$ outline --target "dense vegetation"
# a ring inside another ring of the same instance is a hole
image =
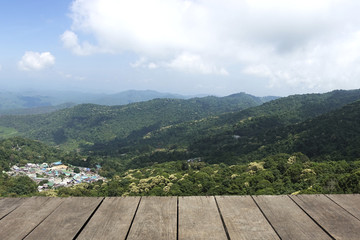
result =
[[[263,99],[244,94],[233,95],[223,98],[210,97],[185,100],[164,99],[113,107],[88,104],[58,111],[50,114],[29,116],[0,116],[0,133],[4,136],[20,135],[46,142],[50,145],[57,144],[59,149],[38,142],[17,137],[0,141],[0,168],[5,169],[12,164],[23,164],[27,161],[46,161],[61,160],[66,163],[93,168],[97,163],[102,166],[100,174],[107,177],[110,181],[91,184],[84,184],[69,188],[63,188],[41,194],[61,196],[70,196],[171,195],[255,194],[326,193],[360,193],[360,121],[360,89],[350,91],[335,91],[324,94],[296,95],[261,103],[270,99]],[[4,187],[0,191],[2,195],[11,194],[15,195],[30,194],[28,190],[14,191],[14,180],[1,175]],[[74,146],[79,147],[80,153],[73,152]]]
[[[358,124],[359,105],[357,101],[360,97],[360,89],[352,91],[335,91],[324,94],[317,94],[297,95],[279,99],[265,103],[259,106],[240,111],[194,121],[183,122],[151,131],[135,133],[124,138],[117,138],[112,141],[104,143],[98,143],[88,149],[98,156],[110,156],[122,159],[125,168],[131,168],[142,167],[157,163],[201,157],[208,163],[225,163],[229,164],[244,163],[258,160],[271,154],[284,153],[302,152],[317,160],[326,159],[353,159],[358,157],[356,145],[359,128]],[[342,151],[346,149],[347,153],[338,151],[334,147],[344,146],[344,143],[351,147],[343,147]],[[348,139],[348,143],[343,141],[344,138]]]
[[[52,107],[70,102],[76,104],[90,103],[104,105],[123,105],[135,102],[147,101],[158,98],[170,98],[185,99],[191,97],[174,94],[164,93],[148,90],[140,91],[142,90],[132,90],[111,94],[107,94],[87,93],[71,91],[40,91],[12,92],[0,92],[0,114],[7,114],[5,113],[15,114],[19,112],[23,114],[36,114],[42,111],[52,110]]]
[[[89,104],[79,105],[69,109],[65,109],[52,113],[39,115],[23,116],[4,116],[0,117],[0,126],[17,130],[18,135],[54,144],[60,144],[71,149],[96,143],[106,142],[116,138],[125,138],[132,134],[145,134],[150,131],[174,124],[186,121],[195,120],[231,111],[238,111],[250,107],[259,105],[269,98],[259,98],[243,93],[241,93],[221,98],[214,97],[196,98],[187,100],[175,99],[157,99],[146,102],[135,103],[123,106],[104,106]]]
[[[345,162],[347,161],[312,162],[304,155],[300,153],[290,154],[281,154],[270,156],[259,161],[246,164],[229,165],[223,164],[209,164],[196,160],[191,162],[181,161],[158,164],[145,168],[129,170],[120,175],[116,175],[107,183],[100,182],[93,184],[84,184],[69,188],[62,188],[55,191],[41,193],[48,196],[135,196],[158,195],[162,196],[211,195],[237,195],[260,194],[329,193],[360,193],[360,161]]]
[[[37,194],[37,184],[28,177],[27,176],[9,177],[2,171],[9,171],[11,166],[15,165],[19,166],[23,166],[28,163],[51,163],[59,160],[65,163],[80,166],[87,164],[83,157],[76,153],[66,153],[60,150],[37,141],[15,137],[0,141],[0,196],[19,196]]]
[[[14,165],[23,166],[28,163],[49,163],[59,161],[61,161],[66,164],[70,164],[78,166],[83,166],[88,165],[84,157],[75,152],[65,152],[61,150],[44,144],[38,141],[31,140],[18,137],[14,137],[0,141],[0,172],[4,171],[8,171],[10,167]]]

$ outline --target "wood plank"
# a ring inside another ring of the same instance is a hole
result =
[[[218,240],[223,239],[227,239],[226,233],[219,213],[216,204],[214,197],[204,197],[195,196],[191,197],[179,197],[179,227],[178,231],[179,239],[216,239]]]
[[[220,211],[222,215],[230,237],[232,240],[239,239],[243,240],[244,239],[279,239],[276,233],[259,209],[255,203],[251,196],[216,196]]]
[[[346,211],[338,205],[332,201],[324,195],[298,195],[290,197],[299,205],[319,224],[336,239],[345,239],[349,240],[354,239],[359,239],[360,231],[360,221]]]
[[[0,221],[0,239],[22,239],[47,217],[62,203],[63,199],[61,198],[34,197],[33,197],[25,200],[21,205],[8,215]]]
[[[330,195],[326,195],[342,207],[353,215],[359,220],[360,220],[360,194],[328,194]]]
[[[0,200],[0,219],[4,218],[5,216],[14,210],[21,205],[22,201],[23,203],[25,199],[23,198],[3,198],[1,199]]]
[[[62,204],[46,219],[25,238],[26,239],[71,239],[75,237],[78,231],[82,228],[84,224],[88,219],[103,199],[103,198],[76,197],[72,197],[64,200]]]
[[[280,196],[254,196],[254,199],[257,203],[265,215],[280,237],[280,238],[285,239],[331,239],[311,218],[307,216],[305,212],[298,207],[288,196],[284,195]]]
[[[141,197],[128,197],[122,198],[115,197],[105,198],[105,199],[99,208],[86,226],[80,234],[77,239],[81,240],[100,239],[104,238],[106,235],[106,239],[125,239],[127,233],[129,229],[137,207]]]
[[[130,230],[129,235],[127,239],[145,239],[143,240],[156,239],[158,240],[163,239],[176,239],[177,229],[177,197],[142,197],[141,201],[132,226]]]

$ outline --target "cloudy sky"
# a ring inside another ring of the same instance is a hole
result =
[[[259,96],[268,95],[284,96],[297,93],[324,92],[336,89],[349,89],[360,88],[360,1],[354,0],[175,0],[33,0],[0,0],[0,90],[49,89],[72,90],[113,93],[131,89],[145,89],[184,94],[205,94],[225,95],[237,92],[245,92]]]

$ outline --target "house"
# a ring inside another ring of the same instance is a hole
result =
[[[54,162],[51,164],[55,166],[62,165],[62,162],[60,161],[56,161],[58,162]]]

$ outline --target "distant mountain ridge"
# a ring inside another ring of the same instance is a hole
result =
[[[108,106],[89,104],[83,104],[73,107],[46,114],[22,116],[0,116],[0,126],[5,127],[4,131],[6,134],[10,133],[55,144],[93,144],[97,142],[105,142],[113,139],[117,137],[123,138],[131,134],[150,131],[170,125],[192,120],[199,120],[203,118],[213,116],[224,113],[237,111],[262,104],[264,99],[243,93],[241,93],[225,97],[217,97],[211,96],[202,98],[180,99],[159,98],[144,102],[139,102],[126,105]]]
[[[6,114],[8,109],[9,110],[19,109],[19,115],[28,112],[26,111],[21,111],[20,109],[27,109],[48,107],[53,107],[70,103],[75,104],[91,103],[95,104],[112,106],[115,105],[125,105],[130,103],[146,101],[158,98],[187,99],[194,97],[195,96],[188,96],[177,94],[165,93],[149,90],[129,90],[113,94],[106,94],[86,93],[71,91],[67,92],[55,91],[50,91],[46,92],[42,91],[32,91],[16,93],[10,92],[0,92],[0,114]],[[15,110],[12,114],[16,114]],[[51,108],[48,110],[51,111]]]
[[[323,94],[315,94],[295,95],[270,101],[261,105],[234,112],[226,113],[213,117],[206,118],[199,121],[191,121],[170,125],[164,128],[147,129],[141,134],[132,134],[124,138],[117,138],[109,142],[95,144],[90,150],[100,154],[115,155],[120,153],[130,154],[141,149],[149,149],[139,154],[129,162],[129,168],[150,165],[155,162],[159,162],[198,157],[202,157],[206,161],[212,163],[222,163],[235,164],[241,162],[253,161],[274,154],[286,152],[290,154],[297,150],[313,156],[321,156],[320,152],[304,151],[307,145],[303,142],[311,142],[309,149],[316,148],[316,138],[312,139],[312,135],[316,136],[320,134],[314,132],[304,135],[307,131],[303,129],[304,133],[300,134],[300,130],[296,130],[308,121],[316,121],[315,129],[323,125],[332,128],[327,132],[333,132],[336,128],[336,121],[329,120],[332,125],[324,123],[327,116],[332,116],[331,112],[342,111],[341,109],[356,103],[360,100],[360,90],[343,91],[338,90]],[[339,139],[339,133],[331,135],[325,134],[321,141],[328,141],[334,137]],[[351,128],[347,127],[343,130],[351,136]],[[357,124],[353,123],[355,127],[352,132],[358,132]],[[338,113],[339,120],[347,117]],[[350,122],[358,121],[356,116]],[[330,145],[322,144],[323,149]],[[161,152],[153,150],[165,149]],[[356,108],[350,108],[357,112]],[[305,138],[298,138],[305,135]],[[340,154],[339,158],[344,155]]]
[[[100,166],[99,174],[107,177],[109,181],[82,186],[78,188],[60,188],[54,192],[59,196],[77,196],[86,195],[93,196],[198,195],[270,194],[353,193],[360,193],[360,89],[347,91],[337,90],[322,94],[312,94],[294,95],[277,99],[255,97],[244,93],[240,93],[221,98],[212,96],[184,99],[156,99],[124,105],[110,106],[91,104],[82,104],[45,114],[0,116],[0,136],[5,139],[0,141],[0,195],[5,196],[16,196],[24,194],[24,186],[32,184],[31,179],[24,183],[24,178],[10,178],[3,174],[1,169],[7,169],[14,164],[24,165],[29,162],[39,162],[60,160],[64,163],[90,168],[93,172]],[[25,192],[29,194],[36,192],[36,184],[34,190]]]

